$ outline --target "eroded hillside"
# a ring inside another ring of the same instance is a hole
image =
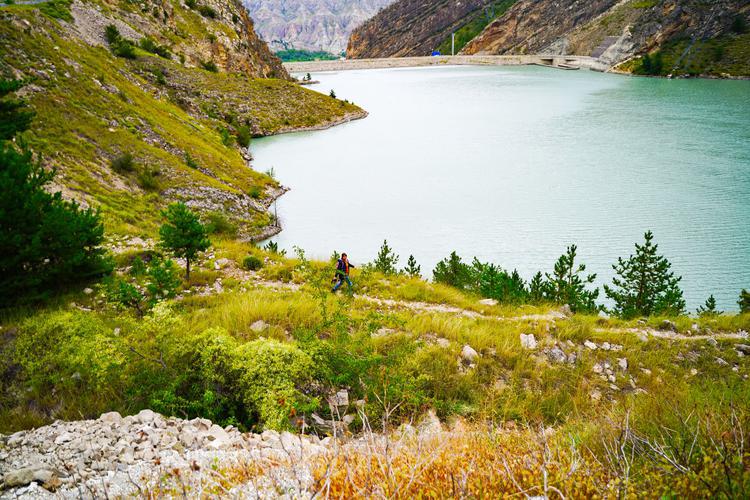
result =
[[[466,22],[493,2],[489,0],[470,0],[459,2],[448,0],[431,1],[421,0],[401,0],[384,9],[374,17],[352,32],[347,50],[347,56],[351,58],[365,58],[423,56],[428,55],[450,36],[452,32],[462,27]]]
[[[182,200],[204,213],[223,212],[240,225],[242,235],[255,238],[267,232],[271,219],[264,209],[283,189],[270,177],[249,168],[249,138],[305,127],[321,127],[363,115],[359,108],[297,86],[255,33],[250,19],[242,6],[233,0],[192,1],[185,5],[177,1],[134,4],[127,2],[67,2],[58,0],[34,5],[11,5],[0,8],[0,35],[4,41],[0,71],[4,77],[25,79],[30,82],[20,93],[37,115],[25,139],[47,167],[58,169],[54,188],[83,204],[101,208],[109,232],[145,235],[154,234],[159,209],[171,201]],[[105,38],[109,26],[110,32],[118,35],[116,44]]]

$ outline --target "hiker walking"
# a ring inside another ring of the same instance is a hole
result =
[[[342,253],[341,258],[338,260],[337,265],[334,281],[338,281],[337,282],[331,291],[335,293],[343,284],[345,282],[347,283],[350,291],[353,285],[349,277],[350,268],[356,267],[348,261],[347,253]]]

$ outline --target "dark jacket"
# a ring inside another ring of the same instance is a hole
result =
[[[337,265],[336,275],[339,276],[349,275],[349,269],[355,267],[354,265],[349,262],[347,263],[344,262],[343,259],[339,259]]]

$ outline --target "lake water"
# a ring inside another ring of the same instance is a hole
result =
[[[280,182],[292,189],[278,201],[278,212],[285,231],[275,238],[284,248],[303,247],[309,256],[327,258],[334,250],[347,252],[355,264],[373,260],[384,238],[401,256],[400,265],[413,253],[428,278],[435,264],[454,249],[469,262],[474,255],[530,277],[538,270],[547,271],[569,243],[576,243],[588,271],[598,273],[598,283],[609,282],[616,257],[629,255],[646,230],[653,230],[660,248],[683,278],[682,286],[691,311],[713,293],[723,310],[736,310],[740,288],[750,288],[750,81],[669,80],[639,78],[532,67],[441,67],[313,74],[322,83],[312,88],[354,102],[370,112],[369,118],[327,130],[266,138],[252,142],[256,170],[274,169]]]

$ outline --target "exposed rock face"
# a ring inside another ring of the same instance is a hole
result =
[[[490,4],[491,0],[400,0],[383,10],[377,15],[352,32],[347,50],[347,58],[367,58],[421,56],[429,55],[444,40],[450,36],[451,32],[462,26],[472,14]]]
[[[349,36],[353,29],[374,15],[382,8],[390,4],[392,0],[243,0],[256,24],[256,28],[260,36],[275,50],[290,48],[313,50],[322,50],[336,54],[345,51]]]
[[[745,0],[718,0],[711,2],[696,0],[657,0],[653,6],[635,0],[521,0],[502,16],[494,21],[462,50],[463,54],[509,54],[542,53],[592,55],[599,58],[608,67],[635,55],[651,51],[678,37],[709,39],[728,33],[736,16],[750,16],[750,4]]]
[[[199,5],[213,10],[214,17],[204,16],[184,6],[176,8],[169,2],[161,6],[161,18],[155,18],[150,9],[142,15],[119,11],[117,2],[107,2],[108,11],[77,1],[72,4],[71,13],[74,19],[71,28],[73,34],[91,45],[107,46],[104,36],[104,28],[110,24],[116,25],[123,36],[136,42],[145,35],[151,37],[159,43],[171,46],[172,53],[183,56],[187,66],[200,66],[201,62],[212,61],[221,69],[228,72],[241,72],[255,78],[275,77],[290,79],[279,59],[272,54],[266,45],[257,35],[251,18],[238,0],[200,0]],[[185,33],[181,27],[197,21],[200,33]],[[179,40],[172,45],[171,40]]]
[[[588,22],[605,12],[618,3],[618,0],[522,0],[517,3],[505,14],[488,25],[482,33],[464,47],[462,54],[490,54],[567,53],[568,45],[559,39],[578,26]]]

